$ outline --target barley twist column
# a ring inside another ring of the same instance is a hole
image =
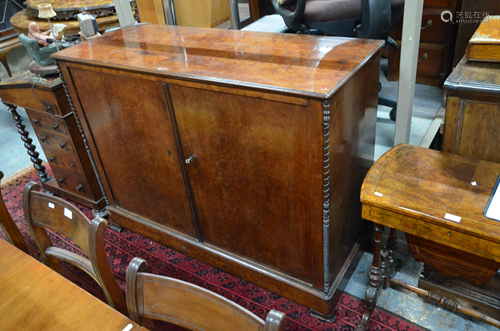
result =
[[[21,116],[16,111],[17,107],[13,105],[6,104],[9,110],[12,114],[12,118],[16,121],[16,126],[26,149],[27,149],[27,153],[30,157],[30,159],[33,163],[35,168],[38,172],[38,174],[42,182],[47,182],[50,178],[47,173],[45,166],[42,165],[42,161],[39,157],[39,154],[36,150],[36,145],[32,144],[33,140],[29,136],[29,131],[25,130],[26,126],[22,124],[23,120]]]

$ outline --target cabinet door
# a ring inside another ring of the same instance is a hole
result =
[[[195,155],[186,166],[202,233],[206,242],[274,268],[294,277],[307,281],[311,280],[311,226],[309,212],[307,129],[306,107],[237,95],[173,85],[168,85],[185,159]]]
[[[161,83],[130,77],[77,69],[71,69],[71,73],[92,138],[98,152],[98,156],[105,173],[100,176],[108,182],[111,192],[107,192],[113,199],[116,206],[156,222],[195,237],[196,233],[184,182],[170,116],[168,111],[164,89]]]

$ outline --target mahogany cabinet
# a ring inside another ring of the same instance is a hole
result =
[[[34,166],[38,171],[44,189],[65,198],[76,202],[93,209],[95,213],[102,215],[106,214],[106,203],[80,132],[75,115],[72,110],[62,86],[62,82],[58,77],[38,78],[33,82],[33,74],[27,71],[4,81],[0,83],[0,97],[12,113],[22,139]],[[28,117],[31,122],[37,138],[29,137],[29,134],[16,110],[17,106],[25,108]],[[55,178],[49,177],[32,141],[38,138]]]
[[[363,178],[373,161],[381,41],[372,40],[260,33],[181,27],[145,25],[127,27],[57,53],[56,58],[95,160],[109,204],[108,208],[112,221],[207,263],[305,305],[325,317],[333,314],[333,295],[356,253],[366,231],[360,213],[359,193]]]

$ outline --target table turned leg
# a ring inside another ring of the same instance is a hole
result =
[[[36,145],[32,144],[33,140],[29,136],[29,132],[25,130],[26,126],[22,124],[23,121],[20,115],[16,112],[17,107],[13,105],[6,104],[9,110],[12,114],[13,119],[15,120],[17,128],[29,156],[34,165],[34,167],[38,172],[38,174],[42,182],[47,182],[50,178],[47,173],[45,168],[42,164],[42,160],[39,158],[39,154],[36,150]]]
[[[387,268],[383,274],[382,272],[383,282],[383,289],[387,289],[390,285],[390,279],[394,274],[396,268],[397,262],[395,255],[397,251],[397,245],[396,230],[391,228],[385,251],[387,252]]]
[[[359,325],[356,329],[356,331],[361,331],[365,330],[368,323],[375,308],[377,299],[380,292],[381,287],[382,283],[382,278],[380,264],[380,258],[381,246],[382,234],[384,227],[378,224],[375,224],[375,247],[373,261],[370,270],[369,278],[370,282],[365,295],[365,310]]]

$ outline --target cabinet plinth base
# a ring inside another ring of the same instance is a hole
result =
[[[291,277],[250,260],[241,257],[206,243],[200,242],[196,239],[161,225],[135,215],[130,214],[112,206],[108,206],[110,219],[113,223],[147,237],[155,241],[231,274],[246,280],[307,307],[311,309],[312,315],[326,321],[331,321],[335,320],[334,309],[340,297],[338,290],[342,291],[362,254],[360,247],[366,235],[362,235],[354,246],[327,294]],[[362,234],[370,233],[370,231],[361,231]]]

